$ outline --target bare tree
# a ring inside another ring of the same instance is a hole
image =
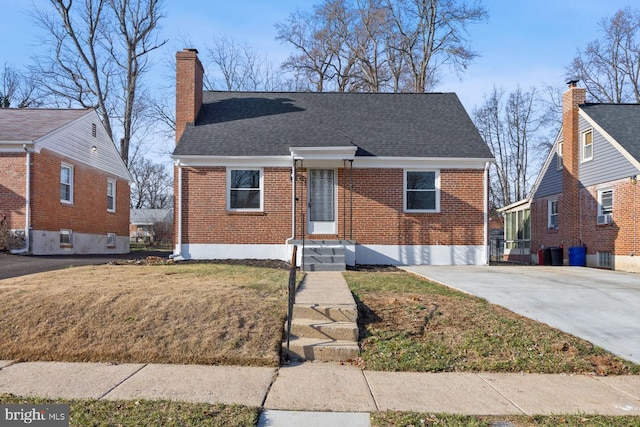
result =
[[[611,18],[603,18],[599,24],[601,37],[589,43],[584,50],[578,52],[576,56],[566,70],[567,77],[581,80],[585,87],[590,98],[597,102],[607,102],[616,103],[633,101],[640,104],[640,11],[627,7],[618,11]]]
[[[355,6],[352,0],[325,0],[314,8],[314,13],[306,14],[299,11],[291,15],[286,24],[277,24],[278,39],[293,46],[297,53],[285,61],[284,68],[296,72],[303,71],[317,91],[322,91],[329,82],[336,85],[337,90],[364,90],[379,91],[383,90],[424,92],[436,86],[445,66],[460,74],[477,55],[470,49],[466,31],[468,25],[485,19],[488,13],[479,2],[470,5],[466,0],[356,0]]]
[[[131,161],[129,167],[133,180],[131,191],[131,198],[130,202],[131,208],[138,209],[145,208],[156,209],[169,208],[172,204],[172,187],[173,183],[171,175],[163,165],[154,163],[146,157],[140,156],[134,156]]]
[[[55,101],[98,110],[105,128],[111,138],[115,137],[111,118],[116,117],[122,121],[122,135],[120,147],[120,156],[128,164],[130,143],[134,130],[132,126],[136,108],[137,94],[140,88],[140,78],[148,65],[148,54],[165,43],[156,41],[154,34],[161,16],[159,0],[48,0],[49,8],[37,8],[33,11],[36,22],[48,35],[43,43],[51,45],[50,56],[39,59],[34,69],[38,82]]]
[[[495,157],[495,162],[491,171],[491,203],[496,207],[505,206],[527,197],[531,187],[533,172],[539,165],[536,154],[537,147],[545,143],[549,136],[547,127],[553,123],[548,105],[544,103],[536,88],[524,91],[520,88],[505,96],[504,90],[495,88],[487,97],[483,105],[473,111],[474,121],[483,138],[491,149]]]
[[[221,89],[230,91],[237,90],[258,91],[256,90],[272,91],[280,89],[282,85],[279,74],[267,56],[262,57],[248,44],[238,42],[224,35],[213,37],[211,42],[206,45],[206,68],[204,85],[207,90]]]
[[[321,92],[325,89],[325,84],[333,79],[332,64],[335,61],[332,36],[326,23],[319,19],[321,15],[317,13],[310,14],[297,11],[290,15],[286,23],[276,23],[277,39],[284,43],[289,43],[297,50],[297,54],[293,54],[283,63],[283,68],[296,74],[305,76],[316,91]]]
[[[0,108],[7,108],[12,107],[21,108],[36,107],[42,105],[41,95],[36,84],[30,76],[17,70],[11,66],[5,63],[1,72],[2,86],[0,89]]]

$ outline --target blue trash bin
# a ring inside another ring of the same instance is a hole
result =
[[[569,247],[569,265],[572,266],[582,266],[582,267],[586,266],[586,247],[582,246],[576,247]]]

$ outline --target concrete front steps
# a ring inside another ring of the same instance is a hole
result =
[[[286,333],[287,327],[285,323],[285,339],[283,343],[283,354],[291,360],[330,361],[343,361],[355,358],[359,355],[357,317],[357,306],[349,289],[341,273],[337,272],[307,272],[305,277],[296,294],[296,301],[293,311],[289,349],[286,346]]]
[[[346,252],[345,245],[354,243],[353,242],[344,240],[306,240],[303,246],[303,242],[298,240],[291,243],[298,245],[298,250],[302,250],[302,270],[307,271],[346,271]]]

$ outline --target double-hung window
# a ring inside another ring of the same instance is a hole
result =
[[[440,182],[439,171],[405,170],[404,177],[404,210],[407,212],[439,212],[440,208]]]
[[[613,189],[602,189],[604,190],[599,190],[597,195],[598,199],[598,208],[597,223],[598,225],[609,224],[612,222],[613,204]]]
[[[591,129],[582,133],[582,162],[594,159],[593,158],[593,132]]]
[[[62,164],[60,174],[60,199],[62,203],[73,204],[73,167],[69,165]]]
[[[558,230],[558,203],[557,199],[555,200],[548,200],[548,229]]]
[[[239,169],[229,168],[227,171],[227,206],[229,211],[263,211],[263,169],[259,168],[253,169]]]
[[[107,179],[107,212],[116,212],[116,181],[112,179]]]

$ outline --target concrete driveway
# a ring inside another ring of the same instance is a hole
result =
[[[632,362],[640,363],[640,274],[635,274],[579,267],[523,266],[412,266],[401,268],[432,280],[485,299],[521,315],[541,322],[586,340]]]

